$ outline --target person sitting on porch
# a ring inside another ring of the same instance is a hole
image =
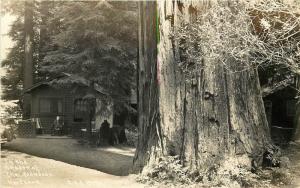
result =
[[[62,135],[63,120],[62,119],[60,116],[56,116],[56,118],[53,123],[52,131],[52,135],[57,135],[55,134]]]

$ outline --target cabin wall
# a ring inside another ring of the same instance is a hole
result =
[[[81,121],[75,121],[74,118],[75,109],[74,111],[75,104],[75,100],[81,98],[86,92],[80,93],[82,92],[75,93],[71,92],[69,88],[62,88],[56,89],[52,87],[48,86],[39,86],[39,87],[31,91],[32,100],[31,101],[31,118],[39,118],[43,129],[43,134],[51,134],[52,130],[53,123],[57,115],[63,116],[64,120],[64,124],[63,131],[66,134],[71,134],[75,136],[81,136],[82,130],[80,129],[87,128],[88,122],[86,117]],[[95,129],[100,129],[102,123],[106,120],[108,121],[112,128],[114,123],[113,101],[107,101],[104,103],[100,101],[102,100],[96,99],[95,120]],[[62,103],[62,112],[60,113],[48,112],[50,113],[41,112],[40,103],[41,99],[49,99],[51,100],[60,99]],[[103,106],[108,105],[108,108]],[[102,111],[104,107],[106,110]]]
[[[40,86],[42,87],[38,88],[31,92],[32,99],[31,102],[31,118],[40,118],[41,125],[43,129],[43,133],[48,134],[52,133],[51,132],[52,126],[55,119],[57,115],[63,116],[65,124],[64,129],[67,131],[72,124],[73,116],[73,99],[71,94],[65,89],[56,89],[46,86]],[[41,112],[40,105],[40,103],[42,99],[60,99],[62,103],[62,112],[60,113],[48,112]]]
[[[65,122],[68,132],[68,134],[73,133],[74,126],[73,122],[74,118],[74,98],[73,94],[68,91],[65,91],[64,94],[64,106]]]

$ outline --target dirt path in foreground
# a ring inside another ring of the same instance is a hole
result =
[[[294,177],[292,185],[286,186],[286,188],[300,188],[300,141],[298,141],[296,142],[291,144],[289,148],[285,151],[283,151],[287,153],[287,158],[288,156],[291,163],[290,165],[291,171],[291,173],[293,176]]]
[[[130,148],[111,148],[112,150],[108,148],[102,148],[92,147],[85,145],[80,144],[76,139],[60,137],[58,138],[53,137],[49,137],[38,138],[18,138],[12,141],[5,144],[4,147],[10,150],[17,151],[40,157],[51,159],[64,162],[75,165],[93,169],[106,173],[118,176],[127,176],[129,173],[132,166],[133,161],[134,149]]]
[[[7,150],[1,150],[1,178],[0,187],[7,188],[14,188],[18,187],[27,188],[97,188],[139,188],[144,187],[144,185],[136,183],[132,177],[125,176],[121,177],[108,174],[94,170],[64,163],[50,159],[42,158],[18,152]]]

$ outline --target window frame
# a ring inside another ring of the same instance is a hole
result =
[[[86,115],[83,110],[78,110],[77,107],[78,109],[77,105],[81,105],[79,106],[81,107],[85,105],[86,111],[87,113],[88,104],[86,99],[80,98],[75,98],[73,101],[73,122],[83,123],[87,121],[87,118],[85,118],[85,114]],[[79,101],[83,104],[76,104],[77,101]],[[80,118],[76,115],[81,114],[80,116],[81,116]]]
[[[38,103],[39,103],[38,106],[38,111],[40,114],[49,115],[63,115],[64,113],[64,98],[62,97],[40,97]],[[42,100],[46,100],[50,102],[50,111],[41,111],[41,107],[42,103],[41,105]],[[59,109],[59,101],[61,104],[60,111]]]
[[[46,98],[42,97],[44,98],[39,98],[39,112],[40,114],[44,114],[51,113],[51,100],[48,99],[50,98]],[[49,107],[49,111],[43,111],[42,112],[42,108],[44,110],[44,107],[41,107],[45,105],[41,103],[45,103],[43,102],[48,102]]]

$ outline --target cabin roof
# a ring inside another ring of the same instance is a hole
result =
[[[92,82],[80,76],[67,73],[62,73],[61,75],[56,77],[56,78],[49,79],[35,84],[31,87],[25,90],[24,93],[30,93],[35,90],[43,86],[51,86],[57,84],[76,84],[84,86],[89,87],[92,85]],[[109,94],[101,87],[97,84],[94,83],[93,86],[94,91],[95,91],[100,94],[108,96]]]
[[[287,78],[283,80],[276,83],[273,83],[269,85],[263,86],[262,87],[262,97],[266,97],[281,90],[286,88],[294,84],[295,83],[295,79],[294,77],[291,77]]]

